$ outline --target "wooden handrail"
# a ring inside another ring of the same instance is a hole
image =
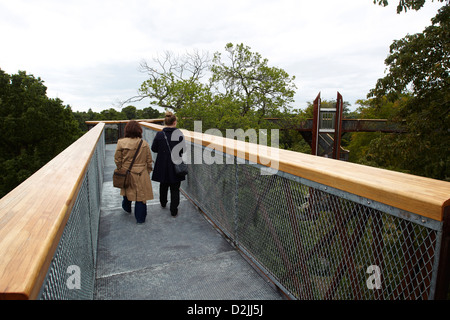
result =
[[[269,163],[272,168],[328,186],[338,189],[406,211],[418,214],[424,217],[439,221],[443,221],[445,207],[450,206],[450,182],[443,181],[352,163],[285,150],[262,146],[235,140],[185,130],[181,130],[188,141],[210,147],[220,151],[265,165]],[[163,126],[142,122],[141,125],[157,131],[162,130]],[[258,152],[264,155],[264,157],[258,157]]]
[[[102,123],[93,128],[17,187],[0,200],[0,299],[33,299],[37,298],[42,285],[77,196],[89,164],[105,125]]]
[[[85,121],[86,124],[91,125],[95,125],[99,123],[112,124],[126,123],[132,120],[91,120],[89,121]],[[156,123],[160,123],[164,121],[164,119],[140,119],[135,121],[141,122]]]

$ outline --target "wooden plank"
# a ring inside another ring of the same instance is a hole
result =
[[[101,124],[95,127],[53,159],[20,185],[0,200],[0,299],[35,299],[38,294],[75,201],[89,163],[105,125]]]
[[[215,136],[185,130],[181,130],[185,136],[187,141],[205,146],[236,156],[265,165],[269,164],[272,168],[360,196],[435,220],[442,221],[444,208],[450,205],[450,182],[443,181],[372,167],[280,149],[257,145]],[[145,127],[158,131],[162,130],[163,126],[147,123],[140,123]]]

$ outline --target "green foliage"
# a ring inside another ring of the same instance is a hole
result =
[[[431,20],[433,24],[425,29],[423,33],[408,35],[404,38],[400,40],[394,41],[390,48],[390,54],[385,62],[389,68],[387,77],[378,80],[375,89],[371,90],[370,96],[379,98],[385,95],[392,101],[396,99],[402,94],[409,92],[411,85],[414,96],[421,100],[441,92],[444,96],[449,87],[450,53],[450,6],[446,5],[440,10],[436,17]]]
[[[134,106],[127,106],[119,112],[112,108],[97,113],[90,110],[86,112],[73,112],[69,106],[64,106],[62,101],[58,99],[51,99],[46,96],[47,89],[41,79],[28,74],[24,71],[19,71],[18,74],[8,75],[0,68],[0,198],[14,188],[66,148],[82,135],[88,129],[84,121],[93,120],[151,119],[161,117],[161,113],[157,110],[149,107],[138,111]]]
[[[384,101],[395,102],[406,95],[410,96],[405,102],[400,104],[392,117],[393,121],[405,119],[408,133],[400,135],[384,135],[379,137],[371,143],[370,151],[373,155],[369,158],[378,166],[397,169],[419,175],[440,179],[450,179],[450,136],[449,132],[450,122],[450,6],[446,5],[440,9],[437,15],[432,20],[432,25],[426,28],[423,33],[409,35],[402,39],[394,42],[391,46],[389,55],[385,62],[389,68],[386,77],[379,79],[375,87],[368,95],[373,98],[373,107],[379,110]]]
[[[142,84],[140,90],[141,98],[147,97],[151,99],[151,103],[175,111],[179,120],[179,126],[190,130],[194,130],[194,121],[202,121],[203,130],[214,128],[221,130],[237,128],[247,129],[251,128],[256,129],[261,128],[270,129],[272,125],[264,120],[265,117],[272,116],[290,108],[295,91],[294,77],[290,77],[284,70],[268,66],[268,60],[262,58],[260,54],[252,52],[248,46],[227,44],[225,50],[228,55],[226,60],[222,59],[221,53],[216,53],[211,63],[207,55],[201,55],[194,53],[175,58],[170,53],[166,53],[162,58],[155,60],[157,67],[150,67],[144,62],[141,67],[149,74],[149,79]],[[212,75],[207,83],[201,81],[207,70]]]
[[[131,106],[124,107],[120,112],[113,108],[105,109],[99,113],[95,112],[90,109],[86,112],[85,111],[81,112],[77,111],[72,113],[78,122],[79,127],[81,131],[86,132],[88,128],[85,122],[87,121],[116,120],[148,119],[155,119],[163,117],[162,113],[156,109],[149,107],[142,109],[137,109],[136,107],[129,105]]]
[[[187,106],[201,105],[204,101],[209,99],[210,92],[208,87],[200,81],[203,76],[204,71],[208,68],[209,59],[206,54],[202,55],[196,52],[179,57],[174,57],[170,52],[166,52],[163,57],[154,60],[157,67],[149,66],[145,61],[141,65],[142,71],[148,73],[149,79],[143,82],[139,90],[140,94],[138,100],[145,98],[150,98],[150,104],[159,106],[167,109],[171,109],[176,112]]]
[[[263,58],[259,53],[254,53],[250,51],[251,48],[241,44],[235,46],[229,42],[225,48],[229,59],[223,62],[221,53],[215,54],[211,68],[212,76],[211,80],[215,88],[224,88],[225,92],[220,92],[220,95],[230,97],[238,104],[241,116],[245,117],[252,111],[256,111],[257,118],[261,119],[281,109],[288,110],[292,102],[296,87],[294,83],[295,77],[291,77],[282,69],[268,66],[268,60]]]
[[[81,136],[81,132],[69,106],[64,106],[60,99],[49,99],[46,95],[46,88],[41,79],[27,74],[23,71],[19,71],[18,74],[9,75],[0,69],[0,125],[1,129],[0,134],[0,198],[19,184]]]
[[[403,11],[407,11],[408,9],[413,10],[420,10],[424,5],[426,1],[427,0],[399,0],[399,2],[397,6],[397,13],[401,13]],[[378,5],[387,6],[388,4],[388,0],[374,0],[373,2]],[[447,1],[448,3],[448,0],[437,0],[435,1],[442,2]],[[431,1],[434,2],[434,0]]]
[[[136,114],[137,112],[136,117],[138,119],[154,119],[161,118],[163,114],[159,111],[158,110],[151,107],[148,107],[141,110],[142,109],[137,109]]]
[[[349,161],[373,166],[381,166],[371,159],[379,158],[371,147],[371,142],[382,138],[388,134],[372,132],[356,132],[351,134],[350,140],[346,147],[350,152],[349,155]],[[359,106],[354,113],[355,117],[361,119],[387,119],[393,121],[393,119],[399,119],[397,115],[401,106],[408,102],[409,96],[405,96],[394,102],[389,102],[386,98],[382,98],[379,105],[375,105],[373,100],[358,100],[357,103]],[[396,137],[401,136],[398,133]]]

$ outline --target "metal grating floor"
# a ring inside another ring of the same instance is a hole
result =
[[[171,217],[169,209],[161,207],[158,200],[159,183],[153,183],[155,200],[147,202],[147,222],[143,225],[137,225],[133,214],[127,214],[121,207],[121,197],[118,190],[112,187],[112,174],[114,167],[113,157],[116,145],[107,145],[102,196],[102,206],[100,220],[95,291],[94,298],[98,300],[224,300],[281,300],[285,298],[243,258],[202,215],[191,202],[182,196],[179,208],[179,215],[175,218]]]

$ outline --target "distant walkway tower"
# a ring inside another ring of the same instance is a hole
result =
[[[314,102],[313,126],[312,131],[312,154],[335,159],[345,159],[344,153],[341,155],[342,148],[341,147],[342,126],[343,108],[343,100],[342,96],[338,91],[337,96],[337,100],[335,108],[321,108],[321,101],[320,92]]]

